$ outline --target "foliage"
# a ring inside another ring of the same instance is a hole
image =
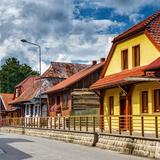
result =
[[[1,66],[0,71],[0,92],[3,93],[13,93],[14,89],[15,86],[27,77],[31,75],[38,75],[38,72],[32,70],[32,68],[26,64],[20,64],[19,60],[13,57],[5,60],[5,63]]]

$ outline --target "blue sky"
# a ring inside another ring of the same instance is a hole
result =
[[[49,65],[51,61],[56,61],[80,63],[91,63],[92,60],[98,60],[102,57],[106,57],[112,44],[111,42],[114,37],[132,26],[160,9],[160,0],[38,0],[40,1],[34,0],[1,0],[0,7],[0,56],[1,64],[5,58],[12,57],[17,57],[22,63],[26,63],[31,66],[36,70],[38,69],[38,54],[36,49],[32,46],[20,43],[20,39],[25,39],[40,44],[42,48],[42,70],[44,71]]]

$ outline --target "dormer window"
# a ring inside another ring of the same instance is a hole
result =
[[[16,88],[15,98],[16,96],[16,98],[20,96],[20,89],[18,88]]]
[[[121,58],[122,66],[122,70],[128,69],[128,49],[124,50],[121,52]]]
[[[133,67],[141,66],[140,65],[140,45],[136,45],[138,46],[134,46],[132,52],[133,50]]]

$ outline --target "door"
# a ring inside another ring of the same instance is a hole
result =
[[[123,96],[121,97],[120,98],[120,114],[121,116],[120,121],[120,125],[122,130],[126,130],[127,128],[127,116],[126,118],[127,112],[126,102],[126,98],[127,97]]]

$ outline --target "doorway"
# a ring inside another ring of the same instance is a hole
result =
[[[126,98],[126,96],[121,96],[120,99],[120,116],[121,114],[120,122],[120,126],[122,130],[127,130],[127,116],[126,118],[127,113]]]

